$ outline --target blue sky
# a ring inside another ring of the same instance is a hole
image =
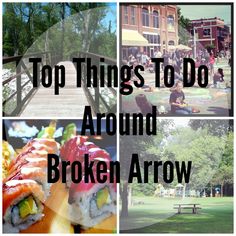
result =
[[[104,21],[104,22],[107,26],[109,25],[109,21],[113,22],[112,23],[112,30],[113,32],[118,30],[116,30],[117,28],[116,24],[117,22],[117,10],[116,3],[109,3],[110,12],[109,10],[108,13],[105,18]]]
[[[231,23],[231,6],[229,5],[177,5],[181,8],[181,12],[184,17],[188,18],[191,20],[195,19],[204,18],[218,17],[222,19],[224,19],[225,23]]]

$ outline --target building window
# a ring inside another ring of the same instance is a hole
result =
[[[160,35],[145,34],[142,35],[147,39],[149,44],[161,45],[160,44]]]
[[[124,24],[128,24],[128,7],[126,6],[124,6]]]
[[[171,39],[168,43],[169,46],[174,46],[175,44],[176,43],[172,40]]]
[[[148,9],[144,8],[142,10],[142,25],[145,26],[149,26],[149,16]]]
[[[210,28],[204,28],[203,31],[203,36],[208,37],[206,36],[211,36],[211,32]]]
[[[130,23],[131,25],[135,25],[135,7],[131,6],[130,8],[131,14],[131,19]]]
[[[159,13],[156,11],[154,11],[153,14],[153,27],[155,28],[159,28]]]
[[[167,27],[168,31],[174,31],[175,30],[174,27],[175,27],[174,16],[172,15],[168,15],[167,18]]]

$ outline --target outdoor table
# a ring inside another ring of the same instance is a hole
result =
[[[178,209],[178,214],[181,214],[181,209],[192,209],[192,213],[195,214],[197,213],[197,209],[202,209],[198,206],[201,204],[192,203],[194,204],[190,203],[188,204],[174,204],[174,205],[179,207],[174,207],[174,209]]]

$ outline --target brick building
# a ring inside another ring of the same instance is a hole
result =
[[[177,5],[160,5],[155,4],[151,5],[134,4],[121,4],[121,12],[122,36],[121,34],[122,42],[122,55],[123,59],[128,57],[130,51],[133,48],[141,52],[146,52],[149,56],[153,56],[154,51],[157,49],[163,52],[164,49],[168,50],[172,46],[178,44],[178,24]]]
[[[201,19],[192,20],[191,23],[191,27],[190,31],[192,36],[190,42],[193,46],[194,42],[194,28],[195,30],[195,38],[197,49],[202,48],[208,48],[210,44],[211,45],[214,45],[214,49],[213,50],[215,54],[220,51],[225,50],[227,50],[231,48],[231,37],[230,26],[225,24],[224,20],[221,19],[217,17],[213,18]]]

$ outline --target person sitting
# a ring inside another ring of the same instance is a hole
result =
[[[213,78],[213,83],[216,88],[218,82],[224,82],[224,78],[223,80],[224,76],[223,69],[221,68],[220,67],[214,75]]]
[[[191,114],[192,114],[192,108],[188,106],[185,102],[185,95],[183,91],[182,92],[183,87],[183,83],[181,81],[177,81],[170,95],[169,104],[170,102],[171,108],[171,113],[176,114],[184,115]]]

